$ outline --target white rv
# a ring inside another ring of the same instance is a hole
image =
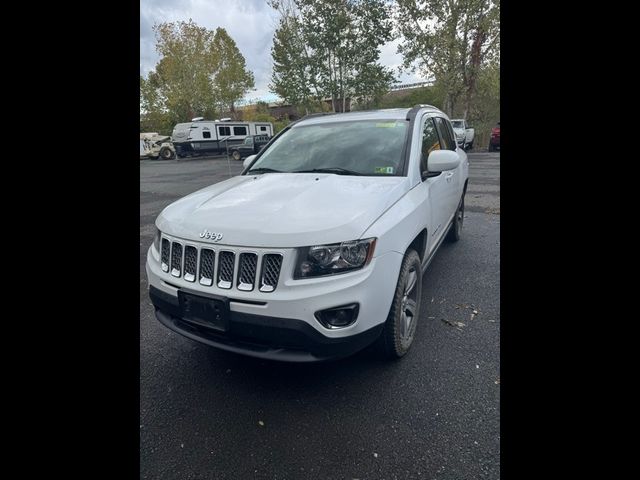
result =
[[[252,122],[234,121],[230,119],[214,120],[205,120],[199,117],[188,123],[180,123],[175,126],[172,135],[172,141],[176,149],[178,156],[184,156],[204,153],[213,154],[226,152],[228,147],[243,143],[246,137],[252,135],[265,135],[272,137],[274,132],[272,123],[266,122]]]

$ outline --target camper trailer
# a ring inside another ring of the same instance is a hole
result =
[[[266,122],[252,122],[234,121],[230,119],[212,120],[205,120],[199,116],[188,123],[180,123],[175,126],[172,135],[173,144],[179,157],[202,154],[214,154],[227,153],[227,145],[230,152],[232,146],[242,144],[247,136],[254,135],[262,135],[273,136],[273,124]]]

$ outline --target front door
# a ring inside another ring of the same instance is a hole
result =
[[[428,230],[428,252],[430,253],[438,242],[446,225],[446,217],[445,206],[447,202],[447,183],[443,173],[435,176],[429,176],[423,180],[427,193],[430,213],[431,217],[430,226]],[[421,152],[422,156],[420,166],[421,173],[428,172],[427,165],[428,156],[432,151],[441,149],[441,141],[436,128],[433,118],[427,116],[424,120]]]

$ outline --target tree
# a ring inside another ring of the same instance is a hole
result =
[[[321,102],[321,94],[315,79],[313,66],[308,54],[304,41],[301,37],[301,26],[297,17],[293,16],[288,8],[282,12],[278,27],[275,32],[271,52],[273,63],[273,68],[269,89],[281,98],[290,103],[301,107],[307,114],[314,104]]]
[[[465,119],[471,108],[480,71],[487,61],[499,60],[499,41],[500,37],[499,20],[500,5],[499,0],[397,0],[396,25],[403,38],[398,50],[403,56],[403,64],[406,69],[416,65],[426,77],[434,77],[437,84],[445,89],[444,111],[451,116],[461,98],[464,102],[463,115]]]
[[[301,105],[308,110],[309,105],[325,97],[331,98],[333,111],[345,111],[347,97],[367,103],[381,96],[388,88],[393,78],[390,71],[378,63],[380,53],[378,48],[392,38],[392,27],[389,4],[386,0],[273,0],[269,3],[280,12],[281,16],[274,38],[272,53],[274,64],[271,86],[273,92],[292,104]]]
[[[246,63],[234,40],[229,36],[225,29],[221,28],[217,28],[213,40],[213,47],[217,57],[216,72],[213,79],[214,89],[218,95],[218,101],[222,109],[228,107],[231,112],[234,112],[234,103],[245,95],[250,89],[254,88],[254,77],[252,73],[246,69]]]
[[[154,69],[146,78],[141,77],[141,115],[149,125],[154,121],[175,123],[187,121],[196,116],[213,118],[228,108],[233,110],[233,105],[254,86],[253,74],[246,69],[245,62],[235,43],[223,29],[219,28],[214,32],[198,25],[191,20],[172,23],[162,23],[154,26],[157,41],[156,48],[161,57]]]

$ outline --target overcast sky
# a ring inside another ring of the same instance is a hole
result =
[[[260,99],[273,102],[277,97],[268,90],[272,62],[270,53],[273,35],[277,22],[277,12],[267,5],[266,0],[140,0],[140,74],[146,76],[148,72],[154,68],[158,60],[158,55],[155,49],[155,39],[152,26],[160,22],[192,19],[197,24],[211,30],[221,27],[225,29],[234,40],[245,59],[248,67],[254,74],[256,90],[249,93],[245,99],[249,100]],[[380,60],[383,65],[393,68],[397,78],[404,84],[424,80],[416,74],[406,73],[397,75],[397,68],[401,63],[401,57],[396,53],[397,41],[385,45],[381,50]]]

